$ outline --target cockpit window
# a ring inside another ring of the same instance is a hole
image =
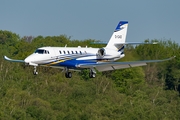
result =
[[[42,49],[38,49],[34,52],[37,54],[49,54],[49,51],[47,50]]]

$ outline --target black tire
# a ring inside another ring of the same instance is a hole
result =
[[[92,77],[92,73],[90,71],[89,76],[91,79]]]
[[[66,78],[71,78],[72,77],[72,73],[70,72],[66,72],[65,75]]]
[[[92,72],[90,72],[89,75],[90,78],[95,78],[96,74]]]
[[[68,78],[72,78],[72,73],[70,72],[68,72]]]
[[[66,72],[65,75],[66,78],[68,78],[68,72]]]

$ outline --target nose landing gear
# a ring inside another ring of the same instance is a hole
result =
[[[33,74],[36,75],[38,74],[36,66],[34,66],[34,69]]]

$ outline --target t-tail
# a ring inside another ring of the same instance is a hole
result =
[[[126,38],[127,31],[128,25],[128,21],[120,21],[117,26],[108,43],[106,47],[106,48],[116,50],[121,52],[121,54],[125,54],[123,53],[124,49],[124,46]]]

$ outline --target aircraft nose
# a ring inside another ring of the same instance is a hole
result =
[[[33,55],[28,56],[27,59],[26,57],[24,61],[26,62],[24,63],[30,63],[34,61],[35,56]]]
[[[26,63],[30,63],[32,61],[30,57],[28,57],[24,60],[25,62]]]
[[[29,56],[24,60],[27,65],[38,66],[38,64],[34,63],[34,57],[31,55]]]

